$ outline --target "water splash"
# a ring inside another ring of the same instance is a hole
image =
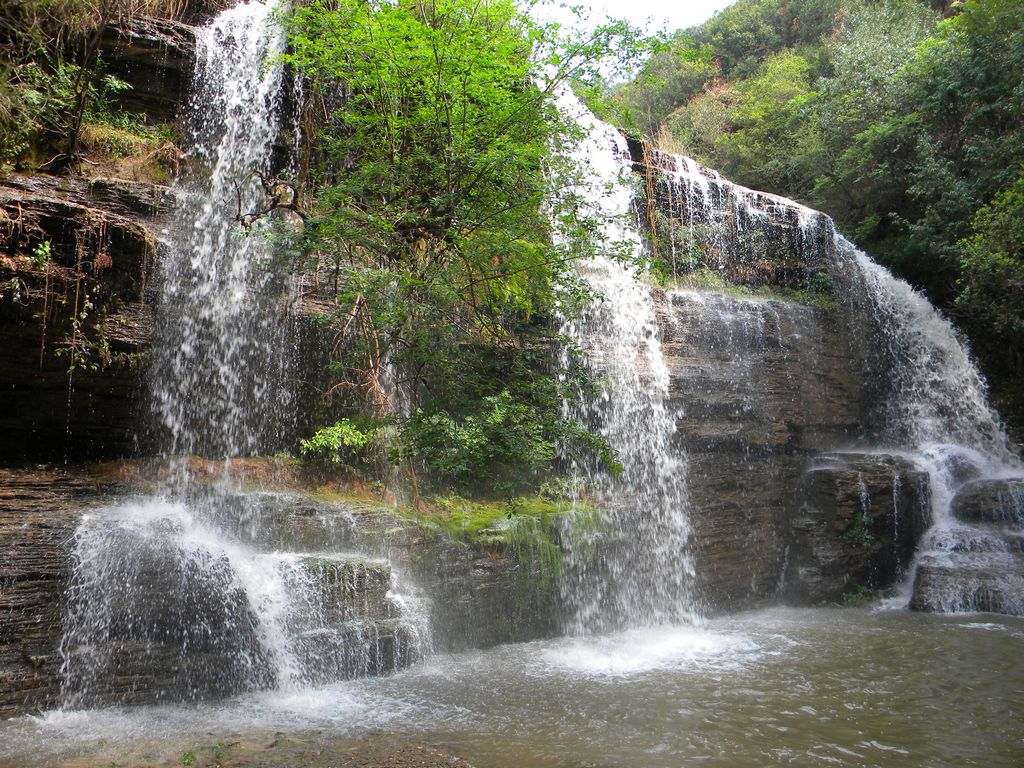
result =
[[[426,627],[423,614],[394,594],[391,566],[354,553],[277,551],[263,548],[229,534],[205,517],[201,506],[153,499],[123,503],[89,515],[76,530],[67,622],[62,647],[65,706],[77,707],[105,703],[117,689],[130,700],[195,700],[273,686],[283,690],[401,668],[419,656]],[[238,497],[238,504],[250,507],[254,500]],[[127,694],[123,694],[126,679],[135,681]]]
[[[1019,553],[1007,554],[999,562],[978,554],[976,542],[1015,536],[1012,523],[997,532],[957,518],[953,510],[957,495],[972,481],[1024,476],[1024,469],[987,397],[987,386],[953,327],[924,297],[837,234],[836,247],[837,261],[853,315],[870,317],[873,328],[871,339],[886,375],[878,409],[882,424],[878,439],[885,446],[908,452],[913,461],[930,475],[933,523],[922,539],[906,581],[886,606],[950,612],[1004,608],[1015,613],[1024,611],[1024,562]]]
[[[934,445],[959,445],[975,450],[997,463],[1012,463],[1016,461],[998,417],[987,402],[987,388],[964,345],[949,322],[919,293],[837,234],[836,251],[840,266],[852,273],[847,295],[854,308],[866,310],[876,325],[871,342],[884,345],[882,352],[889,368],[887,396],[884,405],[884,430],[880,437],[882,444],[897,447],[924,448]]]
[[[721,272],[736,282],[782,281],[797,284],[809,272],[819,269],[830,247],[834,230],[828,216],[783,197],[747,188],[725,179],[716,171],[703,167],[690,158],[648,149],[645,156],[650,171],[657,177],[649,203],[665,213],[649,235],[671,275],[675,278],[701,266]],[[763,268],[772,264],[772,275],[766,280]],[[779,256],[789,255],[781,264]]]

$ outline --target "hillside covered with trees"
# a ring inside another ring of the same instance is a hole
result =
[[[966,334],[992,386],[994,402],[1017,429],[1024,418],[1024,36],[1024,9],[1017,0],[972,0],[951,3],[915,0],[739,0],[699,27],[676,32],[629,83],[607,90],[603,114],[625,129],[652,137],[661,148],[690,156],[748,186],[788,196],[831,214],[847,237],[928,295]]]

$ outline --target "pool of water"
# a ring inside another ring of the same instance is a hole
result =
[[[772,610],[712,619],[701,626],[640,630],[588,639],[563,638],[434,657],[400,674],[313,689],[252,693],[215,704],[47,713],[0,723],[0,763],[5,765],[145,763],[138,755],[181,754],[190,744],[240,735],[316,732],[352,739],[382,730],[436,741],[480,768],[549,768],[555,766],[920,766],[1024,766],[1024,620],[988,615],[939,616],[863,609]]]

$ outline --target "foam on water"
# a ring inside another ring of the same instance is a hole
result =
[[[537,665],[541,671],[608,677],[628,676],[669,669],[694,669],[704,667],[728,667],[750,661],[757,657],[759,647],[747,637],[719,632],[692,626],[681,626],[630,630],[594,638],[578,638],[553,643],[539,654]]]
[[[0,759],[36,766],[55,755],[76,752],[78,761],[97,755],[89,764],[179,762],[184,751],[239,739],[262,748],[283,733],[288,742],[315,731],[317,742],[360,737],[379,730],[442,745],[468,762],[500,768],[535,768],[566,764],[642,765],[663,768],[695,763],[723,768],[780,763],[922,768],[942,764],[975,764],[1003,768],[1018,765],[1023,724],[1013,716],[1024,679],[1016,659],[1022,650],[1021,620],[1003,617],[985,620],[855,610],[777,610],[708,619],[706,631],[684,627],[622,632],[607,639],[554,639],[439,657],[395,675],[289,691],[249,692],[221,702],[50,713],[0,724]],[[632,663],[627,649],[632,646],[643,663]],[[936,696],[935,691],[956,691],[956,696]],[[97,752],[98,739],[111,744]]]

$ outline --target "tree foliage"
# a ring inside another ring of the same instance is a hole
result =
[[[971,322],[979,325],[987,335],[981,342],[992,356],[1000,359],[1006,375],[1019,379],[1024,373],[1024,259],[1024,173],[1013,184],[977,212],[972,221],[972,234],[958,243],[962,266],[957,303],[967,314]]]
[[[395,3],[354,0],[314,0],[286,16],[291,45],[287,60],[303,78],[320,118],[309,174],[313,195],[297,255],[314,275],[331,275],[339,336],[336,397],[353,410],[371,410],[396,425],[402,452],[445,478],[465,479],[512,465],[527,471],[550,466],[557,445],[591,451],[595,444],[562,420],[561,390],[539,373],[551,335],[544,318],[578,300],[571,262],[600,246],[600,227],[548,193],[572,171],[553,160],[552,150],[575,130],[553,105],[553,95],[570,80],[594,75],[599,58],[610,51],[626,57],[636,41],[624,24],[601,27],[587,39],[562,40],[555,26],[536,25],[509,0],[411,0]]]

